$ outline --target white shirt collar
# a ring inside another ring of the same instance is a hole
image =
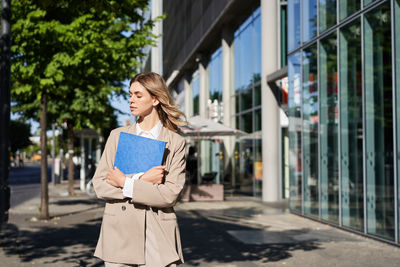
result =
[[[162,125],[161,121],[159,121],[152,129],[148,131],[143,131],[145,130],[141,129],[139,123],[136,123],[136,134],[139,135],[144,135],[152,137],[153,139],[157,139],[160,133]]]

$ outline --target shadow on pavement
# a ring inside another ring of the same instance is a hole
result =
[[[22,262],[29,262],[38,261],[56,266],[57,263],[71,263],[71,266],[103,266],[103,262],[96,260],[93,255],[99,232],[101,219],[95,219],[78,224],[66,227],[55,226],[51,225],[46,226],[38,225],[43,223],[32,224],[31,230],[21,230],[14,224],[9,224],[5,226],[0,234],[0,246],[7,255],[18,255]]]
[[[17,256],[23,262],[39,262],[53,266],[61,265],[66,266],[103,266],[103,262],[97,259],[93,255],[100,229],[101,217],[88,210],[69,216],[65,216],[55,224],[51,222],[31,222],[23,221],[17,224],[7,224],[0,234],[0,246],[7,256]],[[243,232],[261,230],[231,222],[209,220],[192,211],[177,211],[186,266],[210,266],[220,263],[246,262],[246,264],[264,264],[270,262],[277,262],[292,257],[292,252],[298,250],[306,251],[322,249],[318,240],[297,241],[285,243],[252,244],[240,241],[228,233],[238,231]],[[292,235],[287,231],[282,231],[283,235]],[[91,204],[96,206],[96,200]],[[73,200],[69,204],[73,205]]]
[[[182,241],[182,245],[184,252],[185,265],[194,266],[208,266],[217,263],[250,262],[258,262],[258,264],[273,262],[277,262],[292,257],[291,252],[297,250],[307,251],[321,249],[319,243],[315,241],[298,242],[263,244],[247,244],[236,239],[227,232],[234,231],[253,231],[256,229],[249,227],[240,225],[233,223],[208,220],[202,217],[193,216],[196,212],[193,213],[179,210],[178,215]],[[282,235],[288,235],[287,231],[282,231]]]

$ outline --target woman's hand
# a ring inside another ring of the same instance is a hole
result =
[[[124,186],[126,177],[124,173],[119,170],[119,169],[115,167],[115,169],[109,169],[108,174],[107,172],[106,182],[115,187],[121,188]]]
[[[165,168],[167,166],[155,166],[142,175],[140,178],[142,180],[153,183],[154,184],[161,184],[163,180]]]

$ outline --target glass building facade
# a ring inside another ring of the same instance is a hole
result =
[[[400,101],[400,0],[353,0],[288,0],[288,63],[289,97],[288,103],[289,127],[290,208],[294,212],[345,228],[394,243],[399,243],[400,157],[400,110],[398,102]]]
[[[252,134],[252,138],[238,139],[236,142],[234,155],[235,161],[235,186],[236,192],[256,196],[260,196],[262,191],[262,161],[261,126],[261,26],[260,7],[234,32],[234,94],[232,98],[235,103],[235,127],[240,130]]]

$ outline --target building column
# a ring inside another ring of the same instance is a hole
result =
[[[234,121],[235,107],[234,98],[231,97],[234,93],[234,49],[233,45],[234,35],[234,31],[229,28],[224,28],[222,32],[222,40],[221,44],[222,48],[222,84],[223,90],[222,94],[223,114],[223,124],[231,128],[235,128],[235,119]],[[231,184],[234,188],[235,184],[235,168],[233,168],[234,164],[234,151],[235,137],[224,137],[223,139],[225,148],[224,155],[224,172],[230,175]]]
[[[262,66],[262,95],[262,155],[263,167],[262,200],[266,202],[277,201],[280,195],[279,180],[279,152],[280,142],[279,133],[280,129],[279,112],[279,106],[270,88],[267,84],[266,78],[268,74],[272,73],[278,69],[278,50],[279,34],[277,8],[278,0],[271,1],[261,1],[261,30],[262,42],[261,46],[262,50],[261,54]]]
[[[161,34],[163,33],[162,20],[156,22],[153,28],[153,33],[154,35],[159,36],[156,40],[156,46],[152,47],[151,50],[151,71],[163,75],[163,66],[162,61],[163,53],[162,46],[163,40]],[[152,20],[153,20],[162,15],[163,11],[163,9],[162,0],[151,0],[151,16]]]

